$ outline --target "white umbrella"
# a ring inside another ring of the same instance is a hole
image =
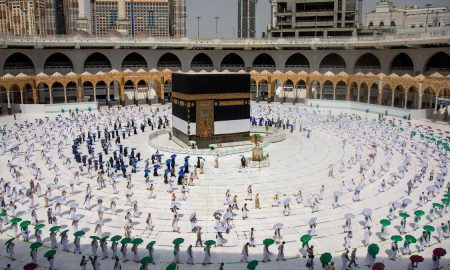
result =
[[[291,198],[286,198],[283,200],[283,204],[286,205],[290,204],[291,202]]]
[[[216,215],[221,215],[226,211],[222,210],[219,210],[215,211],[213,215],[215,216]]]
[[[225,220],[230,219],[232,218],[232,214],[229,212],[228,212],[224,214],[223,217]]]
[[[370,208],[366,208],[362,210],[362,214],[366,217],[368,217],[372,215],[372,210]]]
[[[432,192],[434,192],[435,188],[435,186],[429,186],[428,188],[427,186],[427,191]]]
[[[47,188],[52,188],[56,185],[53,183],[49,183],[45,186],[47,186]]]
[[[392,203],[395,208],[397,208],[401,207],[401,204],[398,202],[394,202]]]
[[[104,198],[104,196],[97,196],[97,200],[103,200]]]
[[[181,207],[181,203],[177,202],[176,202],[172,205],[175,207],[180,208]]]
[[[77,208],[79,206],[78,203],[74,203],[76,202],[72,203],[69,205],[71,208]]]
[[[64,204],[65,200],[63,197],[59,197],[58,199],[57,197],[57,202],[62,204],[63,202]]]
[[[190,215],[190,220],[192,220],[195,216],[196,218],[196,214],[198,213],[194,212]]]
[[[362,191],[364,188],[365,187],[361,184],[358,184],[358,186],[356,186],[356,190],[358,191]]]
[[[78,221],[82,219],[82,216],[81,215],[77,215],[73,217],[73,220]]]
[[[120,198],[116,197],[112,197],[111,196],[110,201],[116,201]]]
[[[219,227],[215,227],[216,232],[218,232],[222,233],[226,231],[224,227],[222,226],[217,226]]]
[[[335,191],[334,194],[335,197],[339,197],[343,195],[344,194],[340,191]]]
[[[411,202],[412,204],[412,200],[410,198],[406,198],[404,199],[403,199],[402,203],[406,205],[410,204]]]
[[[274,225],[273,228],[274,229],[281,229],[285,226],[281,223],[278,223]]]
[[[318,218],[314,217],[310,219],[308,223],[308,225],[311,225],[309,226],[316,224],[317,223],[317,219]]]
[[[346,215],[345,213],[345,218],[348,219],[354,219],[355,217],[356,216],[352,213],[347,213]]]

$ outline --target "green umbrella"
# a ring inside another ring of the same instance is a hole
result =
[[[0,213],[0,217],[5,217],[6,215],[6,213]]]
[[[12,238],[8,240],[5,242],[5,245],[7,245],[11,243],[16,239],[14,238]]]
[[[36,230],[40,230],[45,227],[45,224],[39,224],[35,226],[34,229]]]
[[[308,234],[303,235],[300,239],[300,240],[303,244],[304,242],[304,244],[309,242],[312,238],[312,236]]]
[[[450,199],[446,198],[443,198],[441,201],[445,204],[449,205],[448,204],[450,203]]]
[[[93,240],[97,240],[97,241],[101,239],[97,236],[90,236],[89,238]]]
[[[406,235],[405,237],[406,241],[408,241],[410,243],[416,243],[417,241],[415,237],[411,235]]]
[[[437,203],[433,203],[433,207],[436,207],[442,209],[444,206],[441,204]]]
[[[12,223],[17,223],[22,221],[22,219],[20,218],[14,218],[9,221]]]
[[[143,258],[142,258],[140,262],[145,265],[149,264],[153,262],[153,258],[152,258],[148,256],[147,256]]]
[[[328,253],[323,253],[320,257],[320,262],[323,264],[321,265],[326,265],[330,263],[332,259],[332,255],[331,254],[327,252]]]
[[[177,264],[176,263],[173,263],[169,264],[166,268],[166,270],[176,270],[177,266]]]
[[[403,238],[399,235],[393,235],[391,238],[392,241],[395,242],[399,242],[403,240]]]
[[[83,231],[78,231],[74,233],[75,238],[76,237],[80,237],[85,235],[85,232]]]
[[[106,240],[110,237],[108,236],[104,236],[106,237],[103,237],[99,240],[102,242],[108,241]]]
[[[430,225],[426,225],[422,228],[426,231],[429,232],[434,232],[435,230],[436,229],[432,226]]]
[[[205,241],[204,245],[205,243],[205,246],[212,246],[216,244],[217,243],[213,240],[209,240]]]
[[[67,234],[68,231],[69,233],[69,230],[65,230],[61,232],[60,235],[61,236]]]
[[[54,226],[50,228],[49,231],[52,232],[58,231],[60,228],[60,226]]]
[[[173,244],[175,245],[179,245],[183,243],[184,241],[184,239],[182,238],[177,238],[173,240]]]
[[[400,217],[405,218],[411,217],[410,216],[410,215],[406,213],[403,212],[399,214]]]
[[[425,215],[425,212],[422,210],[417,210],[414,212],[415,216],[421,217],[421,216]]]
[[[120,235],[116,235],[114,236],[110,239],[112,242],[116,242],[120,241],[122,237]]]
[[[20,223],[20,227],[22,228],[26,228],[32,223],[30,221],[24,221]]]
[[[250,262],[247,264],[247,269],[250,270],[255,270],[258,264],[258,261],[254,260]]]
[[[376,256],[379,252],[379,246],[376,244],[370,244],[368,247],[368,253],[373,256]]]
[[[151,241],[151,242],[147,244],[146,249],[150,250],[148,249],[150,249],[155,245],[156,241]]]
[[[383,220],[380,220],[380,224],[384,225],[382,226],[387,226],[391,225],[391,224],[390,220],[385,219],[381,219]]]
[[[270,245],[274,244],[275,241],[271,238],[267,238],[263,240],[263,244],[266,246],[270,246]]]
[[[124,238],[119,242],[122,244],[128,244],[132,242],[132,239],[128,238]]]
[[[448,193],[446,194],[442,195],[447,198],[450,198],[450,193]]]
[[[56,253],[56,250],[51,250],[47,251],[44,255],[44,257],[49,258],[54,257]]]
[[[38,242],[34,242],[36,243],[32,243],[30,246],[31,249],[36,249],[42,246],[42,243]]]
[[[144,242],[143,239],[139,238],[134,239],[132,240],[132,244],[139,245],[143,243]]]

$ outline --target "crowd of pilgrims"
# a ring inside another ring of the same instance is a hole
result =
[[[100,258],[114,258],[114,270],[121,270],[121,262],[128,261],[127,246],[131,243],[134,262],[140,262],[139,243],[120,241],[121,235],[114,240],[108,232],[103,232],[105,210],[116,216],[119,194],[123,195],[130,209],[126,210],[123,239],[132,239],[133,218],[140,218],[139,201],[133,197],[133,178],[144,176],[148,199],[156,199],[154,179],[161,175],[171,200],[172,230],[180,233],[178,212],[182,202],[188,199],[189,189],[204,171],[205,161],[203,157],[177,157],[175,153],[166,158],[157,151],[148,158],[143,157],[138,149],[125,146],[126,139],[140,133],[170,127],[171,111],[166,107],[158,108],[129,107],[118,109],[104,109],[97,112],[82,112],[56,116],[53,120],[48,117],[3,127],[1,131],[0,152],[6,159],[9,176],[2,174],[0,181],[0,232],[14,236],[5,244],[9,259],[14,259],[15,237],[42,244],[43,226],[49,226],[50,248],[81,253],[81,239],[84,234],[77,226],[84,216],[76,213],[81,207],[97,212],[98,218],[95,222],[95,237],[91,237],[92,254],[81,257],[80,269],[87,269],[89,260],[95,270],[101,269]],[[307,236],[316,237],[320,218],[317,214],[324,203],[324,198],[330,193],[332,209],[340,207],[339,198],[350,192],[354,202],[364,201],[364,192],[376,185],[378,196],[397,185],[404,186],[405,198],[391,203],[385,216],[369,208],[345,215],[343,246],[345,250],[341,256],[342,270],[356,264],[356,245],[351,241],[356,230],[353,221],[357,216],[363,219],[363,245],[367,247],[375,242],[372,236],[373,227],[380,227],[379,239],[385,241],[395,234],[409,234],[400,248],[397,241],[393,241],[389,255],[394,261],[401,254],[406,255],[411,253],[412,238],[417,238],[417,251],[421,251],[433,244],[432,230],[423,230],[423,224],[436,224],[437,244],[449,237],[450,220],[445,220],[449,201],[440,202],[438,195],[450,191],[450,185],[445,186],[448,157],[443,145],[418,135],[433,133],[440,138],[447,136],[445,132],[399,120],[379,120],[348,114],[335,114],[289,106],[256,105],[251,107],[251,125],[282,129],[291,133],[298,132],[307,139],[319,132],[327,132],[341,139],[343,149],[352,145],[354,151],[342,157],[339,164],[328,165],[327,177],[333,182],[336,174],[358,166],[359,177],[342,181],[340,189],[328,191],[324,183],[318,191],[308,190],[304,197],[301,187],[293,198],[283,196],[275,190],[270,207],[279,208],[285,216],[291,215],[293,203],[312,209]],[[242,205],[229,189],[225,193],[224,210],[214,211],[216,240],[213,245],[220,247],[227,244],[226,235],[234,229],[233,221],[239,214],[243,220],[251,218],[249,201],[254,202],[254,212],[262,208],[259,194],[253,195],[253,185],[248,185],[245,200]],[[284,261],[285,242],[282,236],[283,223],[273,225],[274,234],[271,238],[278,244],[276,261]],[[300,258],[306,258],[307,269],[314,269],[314,246],[306,240],[299,250]],[[249,228],[248,241],[242,246],[241,263],[249,262],[249,249],[257,246],[254,228]],[[198,237],[195,246],[203,247],[202,230],[195,212],[189,216],[190,230]],[[67,207],[74,236],[71,246],[68,229],[63,230],[61,219],[65,214],[62,208]],[[111,185],[114,195],[107,204],[101,192],[92,191],[92,185],[99,190]],[[413,225],[408,226],[406,212],[416,207],[423,209],[424,214],[415,214]],[[270,241],[263,245],[262,262],[271,261]],[[211,263],[211,244],[204,246],[204,265]],[[70,201],[70,197],[78,192],[84,195],[83,206]],[[180,263],[180,243],[174,243],[173,262]],[[192,245],[186,249],[186,263],[194,264]],[[372,268],[377,257],[367,252],[365,264]],[[152,231],[156,227],[149,212],[146,221],[146,229]],[[155,246],[153,240],[147,247],[147,257],[154,258]],[[46,208],[47,224],[37,215],[41,206]],[[37,248],[31,248],[31,262],[38,263]],[[439,267],[440,256],[433,253],[433,270]],[[420,190],[418,201],[413,201],[409,196],[415,189]],[[373,214],[388,221],[379,226],[373,219]],[[398,232],[388,226],[396,220],[400,220]],[[322,269],[335,269],[334,261],[322,265]],[[50,269],[54,267],[54,255],[48,258]],[[392,168],[393,159],[400,160],[398,168]],[[407,269],[417,268],[417,263],[411,261]],[[42,170],[53,176],[52,181],[42,174]],[[219,162],[216,156],[214,167],[219,169]],[[416,166],[412,165],[413,158],[419,160]],[[34,233],[31,237],[30,226],[34,226]],[[120,184],[126,182],[125,193]],[[141,269],[147,269],[147,264],[142,263]],[[21,220],[28,215],[31,221]],[[96,196],[96,205],[90,201]],[[71,146],[72,152],[66,151]]]

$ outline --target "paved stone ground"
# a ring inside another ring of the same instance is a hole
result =
[[[219,168],[214,168],[214,157],[206,156],[205,171],[190,189],[187,200],[180,202],[180,233],[172,232],[172,214],[169,210],[172,199],[161,176],[151,177],[155,186],[156,199],[148,199],[148,192],[145,188],[142,161],[137,174],[133,175],[134,193],[133,198],[138,201],[140,215],[132,218],[134,223],[132,237],[144,238],[144,244],[140,246],[139,253],[141,258],[147,255],[145,245],[152,240],[156,240],[155,253],[156,265],[150,265],[148,269],[164,269],[173,259],[173,238],[182,237],[186,240],[181,247],[182,251],[180,269],[218,269],[220,261],[225,263],[225,269],[246,269],[246,263],[240,263],[242,246],[249,240],[250,228],[254,227],[257,245],[249,249],[249,260],[259,260],[258,269],[305,269],[306,259],[299,257],[300,237],[309,231],[308,222],[313,216],[318,218],[317,234],[311,242],[315,247],[315,269],[320,269],[319,255],[324,252],[331,252],[337,269],[341,267],[341,255],[343,251],[345,214],[354,212],[352,248],[356,247],[360,266],[353,269],[368,269],[364,265],[367,249],[362,242],[364,236],[362,209],[371,207],[373,221],[371,242],[377,243],[381,247],[377,260],[385,263],[389,270],[407,269],[409,255],[398,255],[395,261],[389,260],[390,240],[381,241],[379,237],[380,227],[378,221],[387,216],[390,203],[406,198],[406,182],[414,176],[420,167],[412,147],[420,142],[417,137],[408,143],[406,151],[412,155],[412,163],[402,180],[392,186],[389,174],[397,171],[404,160],[399,146],[394,147],[388,172],[381,172],[380,167],[385,161],[386,153],[382,148],[387,144],[392,133],[382,130],[370,130],[370,126],[361,126],[367,133],[367,138],[360,137],[343,145],[342,140],[350,135],[350,130],[338,129],[331,124],[322,124],[304,119],[303,126],[313,129],[309,139],[297,129],[292,133],[288,132],[285,141],[269,145],[264,151],[270,155],[270,168],[240,168],[239,155],[220,157]],[[90,183],[93,188],[93,194],[106,197],[105,225],[102,230],[104,235],[123,235],[124,217],[127,209],[132,208],[125,201],[126,180],[119,181],[119,195],[115,195],[110,185],[100,191],[96,189],[96,181],[84,173],[76,193],[68,196],[69,204],[76,201],[80,206],[76,213],[83,216],[78,228],[87,232],[81,241],[83,255],[91,255],[91,249],[89,235],[94,235],[95,222],[97,218],[95,196],[90,210],[83,208],[86,184]],[[233,228],[229,234],[223,234],[227,241],[224,246],[212,248],[212,265],[202,266],[204,248],[194,247],[194,260],[196,264],[192,266],[185,264],[187,245],[195,243],[196,235],[191,232],[189,217],[193,212],[197,213],[198,225],[202,227],[203,240],[215,239],[213,211],[225,209],[225,193],[228,188],[232,195],[237,195],[239,207],[243,205],[250,183],[253,188],[253,198],[257,192],[261,199],[261,209],[254,209],[254,201],[247,201],[249,209],[249,218],[243,221],[241,211],[235,210],[236,215],[232,221]],[[361,145],[360,153],[365,160],[372,149],[371,144],[376,141],[378,149],[372,168],[376,171],[373,184],[366,179],[360,201],[352,201],[353,192],[347,189],[352,179],[358,184],[362,181],[359,163],[352,164],[341,169],[341,161],[345,162],[356,154]],[[16,248],[15,261],[11,260],[6,253],[4,242],[13,236],[9,226],[4,225],[0,240],[0,268],[11,263],[13,269],[22,269],[23,265],[31,261],[29,254],[29,244],[15,239]],[[263,239],[272,237],[274,233],[272,226],[277,223],[284,223],[281,233],[286,244],[285,251],[286,261],[276,263],[277,245],[271,246],[272,262],[262,263]],[[138,148],[145,160],[156,151],[146,144],[150,130],[130,137],[122,141],[125,146]],[[445,190],[441,189],[439,195],[421,207],[417,205],[419,195],[431,184],[426,180],[415,188],[410,196],[413,202],[407,208],[408,213],[421,209],[428,213],[433,202],[439,202]],[[68,270],[79,269],[80,255],[58,249],[54,268]],[[450,249],[450,239],[444,239],[440,244],[434,236],[429,247],[419,254],[426,259],[417,269],[428,270],[432,268],[431,255],[435,246]],[[277,191],[282,202],[286,198],[294,198],[301,189],[304,203],[290,203],[291,211],[289,216],[284,215],[282,206],[272,207],[273,197]],[[67,185],[73,178],[73,173],[79,168],[72,166],[66,168],[57,157],[57,147],[53,146],[50,151],[62,173],[59,184]],[[39,152],[40,148],[37,144],[32,159],[43,171],[42,187],[53,181],[54,175],[41,160]],[[43,255],[50,247],[48,223],[43,234],[43,247],[39,249],[39,269],[48,269],[48,263]],[[325,188],[318,212],[313,214],[310,207],[304,205],[309,194],[319,194],[323,184]],[[73,250],[72,227],[67,205],[62,205],[63,215],[58,224],[71,230],[69,250]],[[10,154],[1,154],[0,159],[1,177],[17,185],[6,167]],[[23,165],[24,181],[21,185],[25,187],[32,176],[31,169],[22,164],[24,152],[22,148],[14,163]],[[24,204],[18,203],[17,215],[24,220],[31,220],[27,199]],[[39,204],[37,213],[40,220],[46,224],[46,210],[42,197],[35,200]],[[431,168],[438,172],[436,154],[430,148],[427,153],[429,157],[429,168],[426,179]],[[450,219],[447,213],[433,221],[422,220],[421,226],[429,223],[437,228],[439,224]],[[117,215],[112,215],[109,209],[109,198],[113,196],[117,196]],[[401,219],[395,218],[388,229],[391,235],[397,234]],[[332,208],[333,193],[341,189],[343,193],[339,200],[340,207]],[[145,222],[148,213],[151,213],[155,227],[152,231],[147,230]],[[130,261],[122,263],[122,269],[139,269],[140,264]],[[101,261],[101,269],[112,269],[114,261],[110,258]],[[407,233],[419,237],[422,230],[413,230],[408,221]],[[427,126],[450,130],[446,125],[425,122]],[[384,193],[379,193],[379,185],[384,178],[388,187]],[[159,143],[177,147],[162,136],[157,138]],[[0,124],[10,124],[15,121],[11,117],[2,117]],[[440,261],[444,269],[450,269],[448,256]],[[283,112],[293,107],[286,105],[273,105]],[[329,164],[334,164],[334,177],[328,177]],[[71,146],[66,144],[64,151],[71,157]],[[417,254],[417,248],[411,244],[412,253]],[[323,112],[316,119],[325,117],[328,113]],[[54,195],[60,195],[60,190],[53,190]],[[128,259],[133,259],[129,246]],[[174,192],[181,198],[180,188]],[[179,165],[182,160],[180,156],[176,159]],[[331,110],[334,116],[341,112]],[[25,119],[19,117],[18,124]],[[29,242],[35,242],[33,235]],[[164,153],[166,158],[172,153]],[[341,187],[344,180],[346,188]],[[191,157],[191,165],[195,158]]]

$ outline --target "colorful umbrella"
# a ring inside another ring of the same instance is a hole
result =
[[[309,242],[312,238],[312,236],[308,234],[304,234],[306,235],[303,235],[300,239],[301,242],[305,244]]]
[[[399,214],[400,217],[405,218],[411,217],[410,216],[410,215],[406,213],[403,212]]]
[[[110,239],[112,242],[116,242],[120,241],[122,237],[120,235],[116,235],[114,236]]]
[[[247,269],[250,270],[255,270],[258,264],[258,261],[254,260],[250,262],[247,264]]]
[[[399,242],[403,240],[403,238],[399,235],[393,235],[391,238],[392,241],[395,242]]]
[[[38,266],[38,265],[34,263],[30,263],[26,264],[23,268],[25,270],[33,270],[39,267]]]
[[[35,226],[34,229],[36,230],[40,230],[45,227],[45,224],[39,224]]]
[[[422,228],[426,231],[429,232],[434,232],[435,230],[436,229],[432,226],[430,225],[426,225]]]
[[[425,215],[425,212],[422,210],[417,210],[414,212],[415,216],[421,217],[421,216]]]
[[[80,237],[85,235],[85,232],[83,231],[78,231],[74,233],[75,238],[76,237]]]
[[[9,221],[12,223],[17,223],[22,221],[22,219],[20,218],[14,218]]]
[[[139,245],[143,243],[143,239],[139,238],[134,239],[132,240],[132,244]]]
[[[217,243],[213,240],[209,240],[205,241],[204,245],[205,243],[205,246],[212,246],[216,244]]]
[[[406,235],[405,237],[406,241],[408,241],[410,243],[416,243],[417,241],[415,237],[411,235]]]
[[[410,261],[414,263],[423,262],[424,260],[424,258],[422,256],[418,255],[413,255],[411,256],[410,257]]]
[[[56,250],[51,250],[47,251],[44,255],[44,257],[49,258],[54,257],[56,253]]]
[[[90,239],[94,240],[98,240],[97,241],[101,239],[97,236],[90,236]]]
[[[68,231],[69,233],[69,230],[65,230],[61,232],[60,235],[61,236],[65,235],[65,233],[66,235]]]
[[[377,263],[376,263],[372,266],[372,270],[383,270],[385,269],[385,265],[383,263],[379,262]]]
[[[179,245],[183,243],[184,241],[184,239],[182,238],[177,238],[173,240],[173,244],[175,245]]]
[[[173,263],[169,264],[166,268],[166,270],[176,270],[177,266],[177,264],[176,263]]]
[[[34,242],[36,243],[32,243],[30,246],[30,249],[36,249],[42,246],[42,243],[38,242]]]
[[[153,262],[153,258],[152,258],[148,256],[147,256],[143,258],[142,258],[140,262],[145,265],[149,264]]]
[[[441,204],[437,203],[433,203],[433,207],[440,208],[441,210],[444,206]]]
[[[443,248],[436,248],[433,250],[433,254],[436,256],[437,256],[441,257],[446,255],[446,250]]]
[[[149,250],[150,249],[155,245],[156,241],[151,241],[151,242],[147,244],[146,249]]]
[[[122,244],[126,244],[124,245],[131,243],[132,241],[132,239],[128,238],[124,238],[119,242]]]
[[[330,263],[332,259],[332,255],[329,253],[323,253],[320,257],[320,263],[321,261],[322,265],[326,265]]]
[[[20,227],[22,228],[26,228],[32,223],[30,221],[24,221],[20,223]]]
[[[384,226],[388,226],[392,224],[391,223],[390,221],[386,219],[382,219],[381,221],[380,219],[380,224]]]
[[[270,245],[274,244],[275,241],[271,238],[267,238],[263,240],[263,244],[266,246],[270,246]]]
[[[373,256],[376,256],[379,252],[379,246],[376,244],[370,244],[368,247],[368,253]]]
[[[16,238],[12,238],[7,241],[5,243],[6,246],[13,242],[15,239]]]

